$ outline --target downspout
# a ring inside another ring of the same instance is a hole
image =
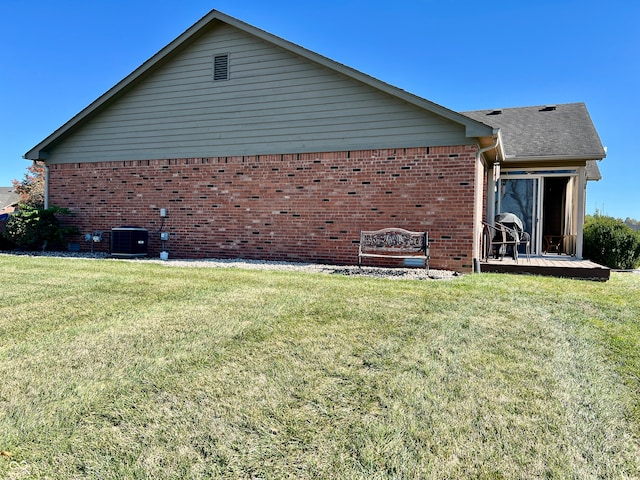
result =
[[[493,133],[494,142],[492,145],[479,149],[476,154],[476,165],[479,165],[480,162],[484,153],[491,150],[496,149],[496,163],[499,159],[499,151],[498,146],[502,144],[501,133],[500,129],[495,129]],[[479,257],[480,243],[479,237],[476,233],[474,241],[474,253],[473,264],[475,273],[480,273],[480,261]],[[487,204],[492,206],[487,210],[493,210],[493,206],[494,202],[489,198],[490,194],[494,192],[495,185],[491,186],[488,178],[487,181]],[[487,217],[493,219],[493,212],[487,211]],[[476,218],[474,228],[478,226],[480,222],[480,218]]]
[[[47,209],[49,208],[49,168],[47,164],[45,162],[44,167],[45,176],[44,181],[44,208]]]
[[[492,174],[490,178],[487,178],[487,198],[486,213],[487,221],[493,225],[495,214],[495,199],[496,183],[499,179],[500,171],[496,174],[495,169],[496,164],[500,165],[499,160],[499,149],[496,152],[496,160],[490,170]],[[499,144],[502,148],[502,138],[500,129],[497,129],[497,136],[495,144],[479,151],[479,155],[498,146]],[[491,192],[488,191],[491,183],[491,191]]]
[[[481,149],[476,153],[476,160],[480,160],[483,153],[493,149],[496,149],[497,146],[502,143],[501,138],[500,129],[497,129],[493,136],[495,140],[494,144]]]

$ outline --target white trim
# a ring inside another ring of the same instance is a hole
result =
[[[607,154],[591,154],[587,155],[561,155],[539,156],[525,156],[505,155],[505,162],[516,162],[539,161],[553,161],[557,160],[564,161],[571,161],[602,160]]]

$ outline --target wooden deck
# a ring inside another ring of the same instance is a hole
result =
[[[506,257],[502,260],[490,258],[488,261],[484,261],[480,263],[481,272],[492,273],[505,273],[538,275],[590,280],[601,281],[607,281],[610,277],[610,269],[590,261],[577,259],[573,257],[558,255],[547,255],[539,257],[532,257],[528,259],[525,257],[519,257],[517,264],[511,257]]]

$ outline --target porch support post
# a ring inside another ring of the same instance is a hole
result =
[[[577,220],[576,256],[576,258],[583,259],[583,230],[586,211],[586,187],[587,183],[586,176],[586,167],[578,167],[578,190],[577,207],[578,211]]]

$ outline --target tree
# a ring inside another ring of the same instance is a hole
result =
[[[36,208],[44,208],[45,178],[45,170],[43,162],[34,161],[32,165],[28,167],[23,179],[19,181],[15,179],[12,181],[15,192],[19,194],[21,198],[21,204]]]

